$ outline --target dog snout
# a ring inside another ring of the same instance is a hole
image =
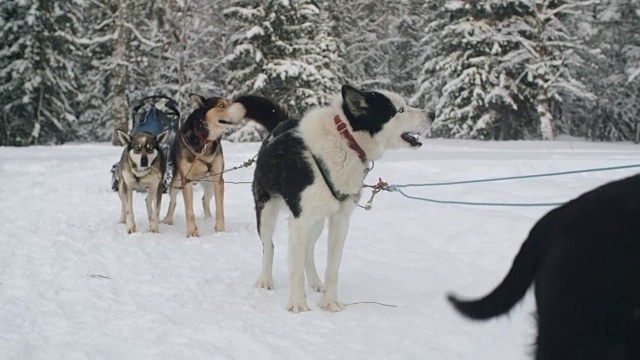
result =
[[[148,157],[145,155],[144,154],[141,158],[141,167],[147,167],[148,165]]]

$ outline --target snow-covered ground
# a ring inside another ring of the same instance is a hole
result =
[[[119,157],[121,149],[103,144],[0,149],[0,359],[364,359],[422,359],[445,360],[476,359],[527,359],[535,331],[532,293],[507,316],[483,323],[470,322],[456,314],[444,299],[449,290],[468,297],[487,294],[502,278],[530,228],[549,208],[496,208],[433,204],[404,198],[398,193],[379,193],[372,211],[355,210],[340,273],[339,296],[344,303],[370,301],[393,305],[353,304],[340,313],[328,313],[317,309],[318,294],[308,290],[307,295],[312,311],[294,315],[285,310],[287,299],[286,217],[280,219],[276,235],[275,292],[252,287],[260,269],[261,247],[256,231],[249,184],[226,185],[226,233],[213,233],[213,219],[204,219],[202,209],[195,207],[201,238],[185,238],[184,208],[180,197],[175,226],[161,225],[159,234],[143,232],[127,236],[124,224],[117,224],[120,208],[118,196],[109,189],[110,167]],[[393,184],[430,182],[519,175],[640,163],[640,147],[629,144],[604,144],[575,141],[535,142],[488,142],[428,140],[420,150],[389,152],[366,179],[372,184],[378,176]],[[405,190],[408,194],[445,200],[504,202],[562,202],[600,184],[635,173],[634,169],[614,171],[512,181]],[[258,144],[224,143],[227,167],[242,163],[256,152]],[[139,231],[148,227],[142,193],[135,196],[135,208]],[[250,181],[252,169],[243,169],[228,174],[227,181]],[[325,268],[326,240],[319,240],[317,254],[321,274]],[[162,217],[169,201],[165,195]]]

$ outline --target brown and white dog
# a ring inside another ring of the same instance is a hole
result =
[[[190,97],[195,108],[176,134],[171,150],[171,158],[174,165],[170,190],[170,202],[167,214],[163,222],[167,224],[172,224],[176,205],[176,197],[178,190],[182,190],[185,208],[187,227],[187,237],[199,235],[193,208],[193,184],[200,183],[204,190],[202,202],[206,219],[212,216],[210,206],[210,199],[215,196],[216,217],[215,226],[215,232],[225,231],[224,210],[224,181],[222,173],[224,169],[224,161],[221,140],[224,131],[241,123],[244,117],[244,111],[234,111],[235,107],[230,99],[216,97],[206,98],[192,93]]]
[[[160,149],[160,145],[166,138],[169,131],[166,130],[155,136],[145,132],[140,132],[132,136],[120,130],[116,130],[120,140],[126,147],[122,154],[118,169],[118,176],[120,180],[118,186],[118,193],[122,203],[120,222],[127,224],[127,230],[129,234],[136,232],[136,228],[133,210],[133,190],[147,190],[146,204],[151,232],[158,232],[158,225],[162,196],[162,183],[166,167],[166,160],[164,154]]]

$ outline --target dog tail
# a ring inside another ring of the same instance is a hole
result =
[[[465,316],[472,319],[483,320],[498,316],[506,313],[518,302],[522,299],[533,281],[539,261],[541,257],[542,237],[536,226],[530,233],[528,238],[523,244],[519,252],[514,260],[510,270],[500,285],[497,286],[491,293],[484,297],[476,300],[461,300],[453,294],[448,294],[448,299],[457,310]]]
[[[247,118],[256,122],[265,127],[270,134],[276,126],[288,119],[287,111],[273,101],[265,97],[253,95],[245,95],[235,99],[232,105],[236,114],[241,118]]]

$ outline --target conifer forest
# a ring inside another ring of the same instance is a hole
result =
[[[190,112],[189,93],[230,97],[251,93],[266,96],[285,104],[292,116],[301,117],[309,108],[329,102],[344,82],[365,89],[387,89],[403,95],[413,105],[425,109],[432,122],[426,136],[465,139],[498,140],[551,140],[563,134],[595,141],[637,141],[640,135],[640,0],[339,0],[0,0],[0,145],[18,146],[100,141],[118,142],[113,130],[129,127],[132,100],[148,95],[163,94],[176,99],[183,114]],[[256,141],[260,131],[247,126],[234,135],[236,141]]]

